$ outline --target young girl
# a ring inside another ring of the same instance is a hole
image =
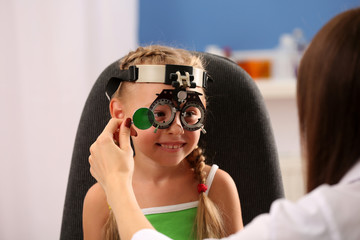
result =
[[[201,149],[197,146],[203,126],[200,120],[206,105],[202,83],[206,76],[201,58],[192,55],[188,51],[161,46],[149,46],[139,48],[122,59],[119,66],[121,70],[131,69],[126,74],[137,71],[138,80],[121,81],[117,90],[111,97],[110,105],[111,121],[118,121],[117,128],[126,119],[131,118],[138,109],[151,108],[156,122],[152,127],[143,130],[131,125],[134,154],[134,172],[132,178],[132,184],[137,202],[147,218],[157,230],[174,239],[201,239],[205,237],[224,237],[239,231],[243,227],[240,204],[236,187],[231,177],[215,165],[211,166],[205,164]],[[115,219],[108,204],[104,190],[97,182],[89,190],[84,200],[83,219],[84,240],[99,239],[119,239]],[[177,84],[172,85],[164,84],[162,74],[156,75],[164,67],[173,69],[171,78],[179,80]],[[176,107],[172,114],[174,118],[169,122],[165,113],[168,105]],[[191,97],[201,99],[190,104],[185,103]],[[101,134],[95,144],[101,144],[105,143]],[[194,69],[192,80],[188,75],[187,69]],[[148,79],[154,76],[159,79],[142,81],[141,78]],[[190,84],[189,79],[201,84]],[[114,136],[116,142],[122,136]],[[121,160],[121,155],[114,155]],[[184,85],[179,89],[179,83]],[[128,127],[131,123],[127,120]],[[157,83],[152,82],[161,80]]]

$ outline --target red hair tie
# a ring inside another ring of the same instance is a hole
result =
[[[199,184],[198,185],[198,192],[199,194],[203,192],[206,192],[207,188],[208,188],[205,184],[201,183]]]

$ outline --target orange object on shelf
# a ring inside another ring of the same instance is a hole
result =
[[[238,61],[237,64],[241,67],[255,80],[258,78],[262,78],[262,79],[271,77],[271,61],[266,59],[262,60],[254,60]]]

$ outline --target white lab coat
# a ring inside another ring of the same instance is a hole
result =
[[[268,239],[289,239],[294,240],[298,239],[315,240],[360,240],[360,160],[341,180],[338,184],[330,186],[325,184],[320,186],[310,193],[306,195],[295,203],[284,199],[277,200],[272,205],[269,214],[262,214],[256,218],[241,231],[223,239],[232,240],[255,239],[259,240]],[[134,234],[132,240],[168,240],[169,238],[153,230],[143,229]]]

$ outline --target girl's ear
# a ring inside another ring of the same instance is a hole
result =
[[[112,118],[114,118],[123,119],[124,117],[123,106],[119,99],[114,98],[112,99],[111,99],[109,107],[110,109],[110,113]]]

